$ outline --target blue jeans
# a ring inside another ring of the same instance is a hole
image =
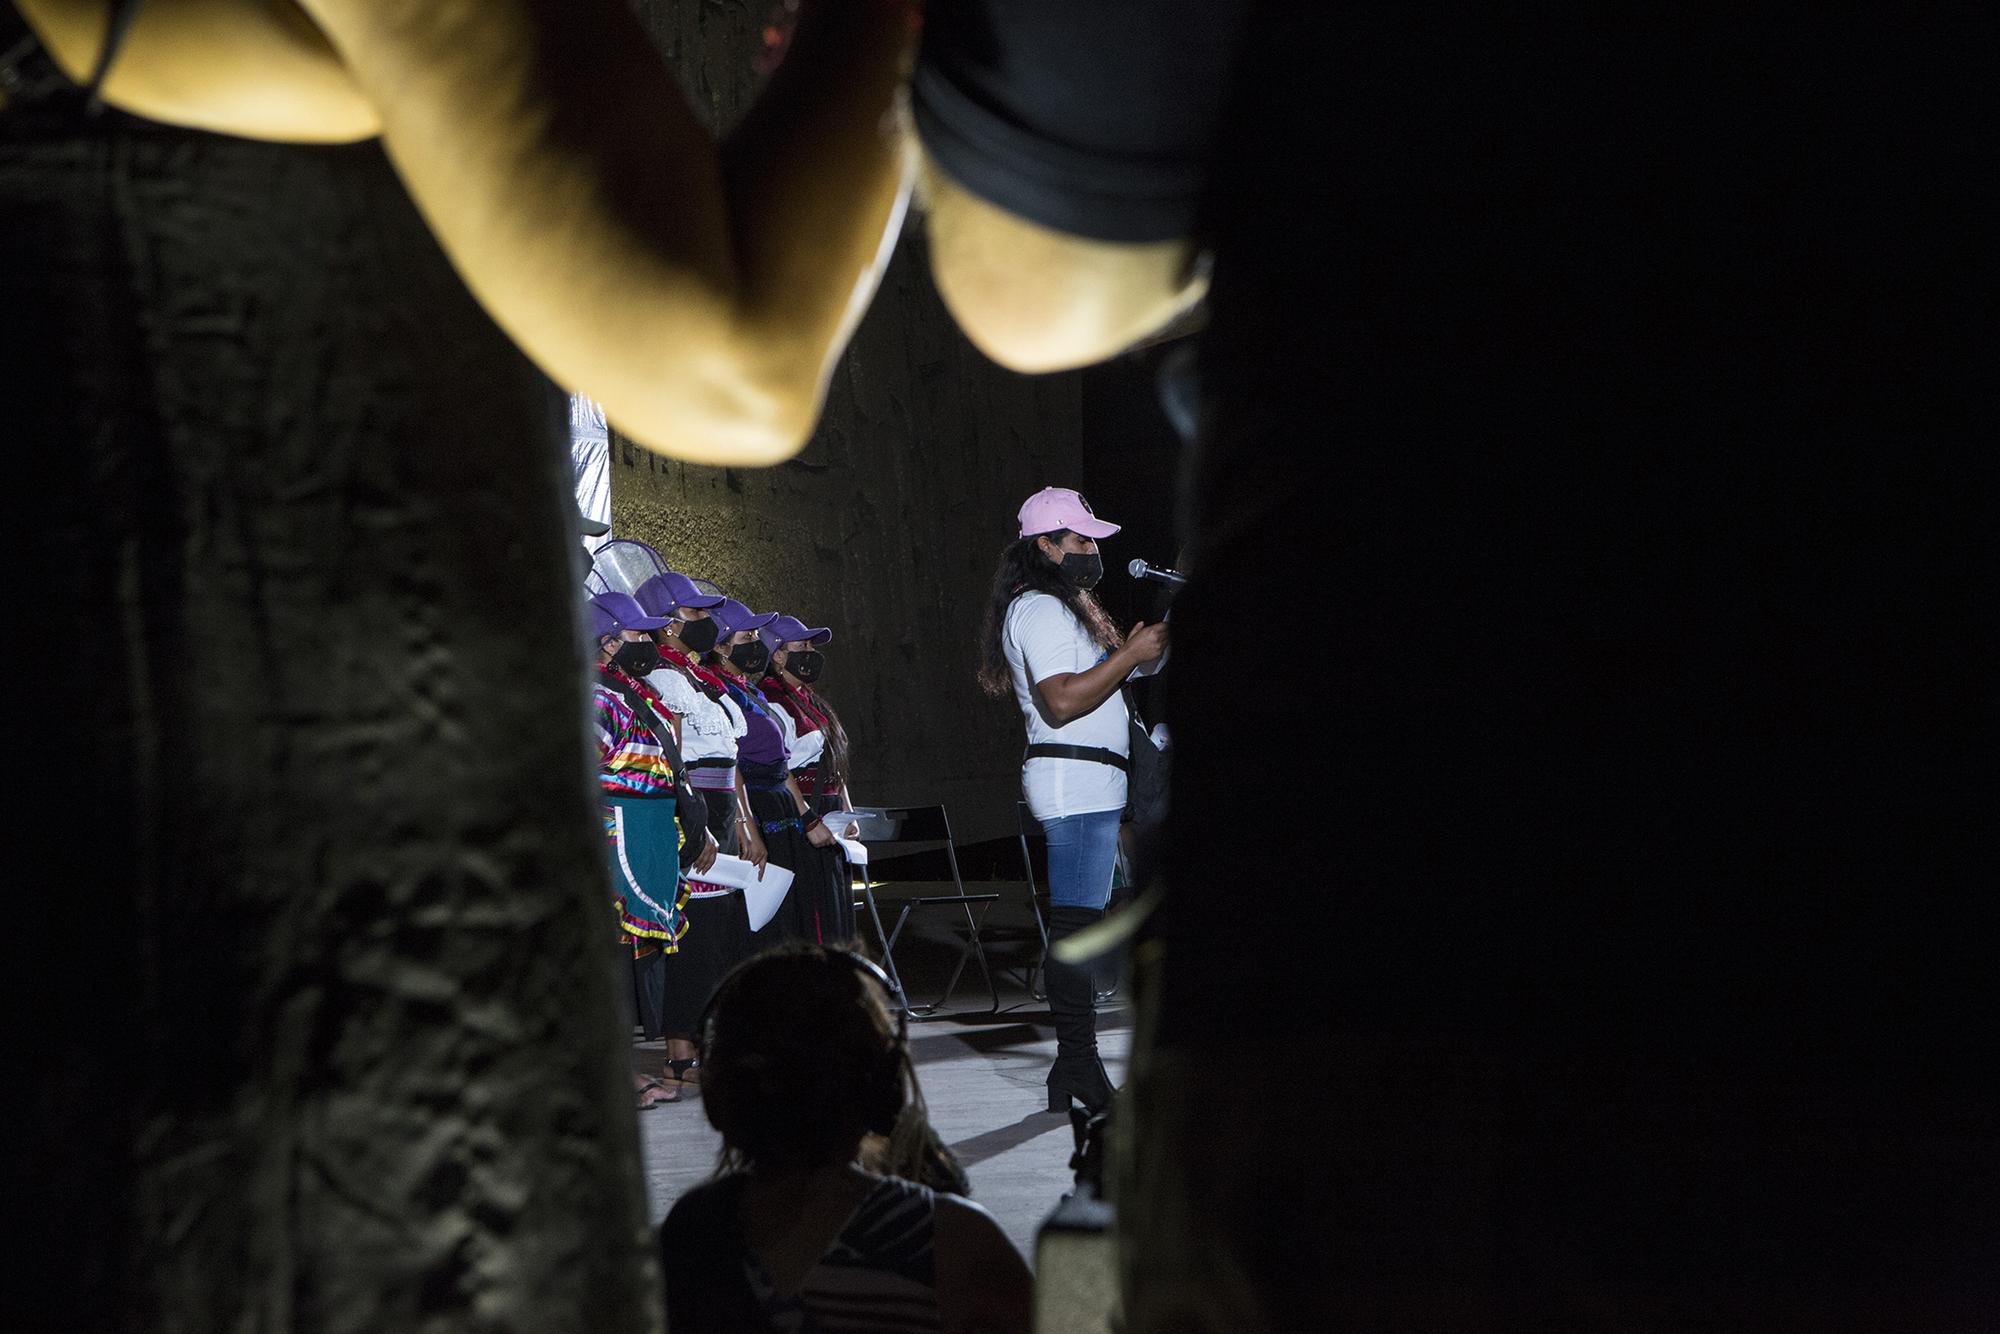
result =
[[[1118,850],[1118,834],[1122,811],[1111,810],[1078,814],[1043,822],[1048,847],[1050,898],[1052,907],[1079,907],[1102,911],[1108,899]]]

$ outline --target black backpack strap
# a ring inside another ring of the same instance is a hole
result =
[[[707,824],[707,799],[693,786],[670,721],[659,713],[644,697],[615,679],[607,678],[608,682],[632,707],[637,718],[650,718],[673,775],[677,805],[676,818],[680,820],[685,835],[698,849]]]
[[[1027,746],[1024,758],[1056,758],[1078,760],[1106,764],[1122,770],[1129,770],[1130,765],[1127,757],[1107,748],[1055,743],[1035,743]]]

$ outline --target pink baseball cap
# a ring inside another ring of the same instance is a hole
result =
[[[1092,539],[1106,538],[1120,531],[1120,526],[1097,519],[1088,505],[1076,491],[1064,488],[1046,487],[1028,499],[1019,510],[1020,536],[1027,537],[1066,529]]]

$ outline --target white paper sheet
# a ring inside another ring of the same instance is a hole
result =
[[[794,880],[792,871],[773,863],[767,863],[760,880],[754,863],[728,854],[719,854],[709,869],[692,878],[744,891],[751,930],[759,931],[771,921]]]

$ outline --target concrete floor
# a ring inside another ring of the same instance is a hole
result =
[[[973,1186],[972,1198],[991,1212],[1032,1265],[1037,1228],[1074,1182],[1066,1164],[1074,1147],[1068,1117],[1047,1112],[1043,1081],[1055,1050],[1047,1006],[1028,995],[1017,973],[997,974],[1002,1004],[998,1014],[987,1010],[989,998],[976,973],[960,984],[946,1017],[910,1024],[911,1049],[935,1128],[964,1164]],[[656,1225],[681,1193],[713,1172],[720,1140],[703,1115],[698,1095],[690,1090],[680,1103],[643,1111],[639,1118],[651,1219]],[[907,987],[919,1001],[935,993],[948,952],[939,949],[938,938],[918,936],[896,948]],[[994,963],[1018,962],[1032,954],[1032,922],[1002,903],[990,920]],[[1099,1018],[1100,1048],[1113,1081],[1122,1082],[1130,1038],[1129,1019],[1120,994],[1103,1007]],[[663,1043],[635,1043],[635,1069],[658,1072]]]

